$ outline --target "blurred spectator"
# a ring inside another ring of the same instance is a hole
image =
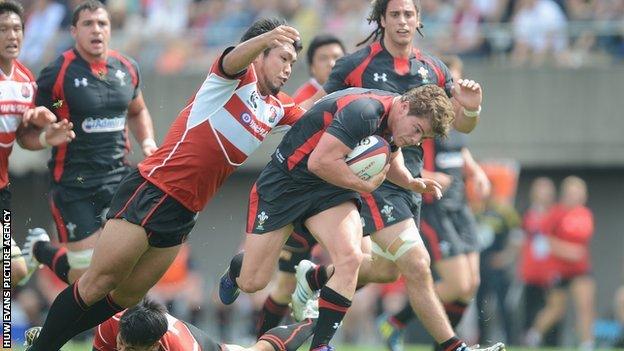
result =
[[[455,12],[452,22],[451,33],[451,40],[448,47],[444,48],[444,52],[459,55],[462,59],[484,57],[488,52],[487,43],[482,33],[480,25],[483,20],[479,9],[476,5],[474,0],[457,0]]]
[[[494,330],[499,329],[504,335],[505,342],[510,342],[512,334],[513,315],[507,306],[506,300],[511,281],[510,269],[516,260],[519,244],[519,237],[520,217],[513,205],[517,185],[518,167],[515,163],[501,163],[491,163],[482,165],[483,170],[486,174],[491,184],[492,189],[488,198],[479,201],[477,197],[471,196],[473,208],[478,225],[479,235],[482,250],[480,256],[480,269],[481,283],[478,290],[476,299],[481,343],[490,343],[494,338]]]
[[[427,39],[431,36],[435,40],[426,40],[422,47],[430,51],[437,52],[450,46],[450,31],[454,13],[454,7],[446,1],[434,0],[421,0],[421,23],[424,25],[422,31]]]
[[[205,288],[205,284],[202,274],[196,271],[191,256],[190,246],[186,243],[184,243],[174,261],[164,275],[159,281],[150,291],[150,297],[156,301],[158,301],[167,306],[167,309],[177,316],[183,316],[183,319],[195,325],[199,325],[201,321],[202,308],[205,297],[203,292]]]
[[[527,331],[535,319],[539,311],[544,307],[549,283],[552,279],[550,272],[546,267],[550,250],[547,238],[543,232],[544,221],[546,217],[556,200],[556,191],[554,183],[550,178],[540,177],[533,180],[530,190],[529,207],[524,213],[522,223],[524,234],[519,265],[519,276],[524,286],[524,321],[523,332]],[[543,339],[543,345],[553,346],[557,345],[560,324],[557,324],[550,332],[546,333]]]
[[[591,262],[589,246],[594,230],[593,215],[590,209],[585,206],[587,199],[587,186],[583,180],[573,175],[564,179],[561,186],[560,203],[552,208],[544,223],[544,230],[548,238],[551,250],[549,264],[556,275],[553,286],[549,293],[546,306],[538,313],[537,317],[527,335],[526,341],[529,346],[536,347],[540,345],[543,335],[558,321],[564,317],[566,310],[568,290],[572,295],[576,309],[576,328],[581,350],[593,350],[594,344],[593,330],[595,283],[591,273]]]
[[[619,338],[615,346],[619,348],[624,348],[624,284],[617,291],[615,297],[615,316],[620,325],[621,330]]]
[[[513,29],[515,38],[515,42],[512,54],[512,59],[515,64],[520,65],[531,63],[534,65],[541,65],[549,55],[553,55],[557,64],[565,64],[568,45],[568,40],[566,34],[567,24],[567,20],[563,11],[553,0],[520,0],[517,11],[513,20]]]
[[[25,32],[23,45],[20,60],[28,66],[35,66],[39,64],[43,61],[48,62],[56,53],[54,49],[54,39],[64,17],[66,9],[62,4],[49,0],[37,0],[33,5],[32,10],[25,23]]]

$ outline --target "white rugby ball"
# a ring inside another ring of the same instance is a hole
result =
[[[364,180],[367,180],[381,172],[389,161],[390,157],[390,146],[386,140],[379,136],[375,135],[363,138],[347,156],[345,161],[351,170],[360,178]]]

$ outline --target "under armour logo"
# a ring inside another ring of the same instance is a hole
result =
[[[122,71],[118,69],[115,74],[115,76],[118,80],[119,79],[121,87],[126,85],[125,79],[126,75],[127,74]]]
[[[376,82],[380,80],[384,82],[388,81],[387,80],[387,76],[386,73],[384,73],[380,75],[379,73],[374,73],[373,78],[375,82]]]
[[[74,238],[74,231],[77,227],[77,225],[71,222],[70,221],[67,225],[66,223],[66,227],[68,230],[69,234],[69,238]]]
[[[336,322],[335,324],[334,322],[333,329],[337,330],[340,326],[341,326],[342,322]]]
[[[77,88],[81,86],[86,87],[88,86],[88,82],[86,77],[84,77],[80,79],[76,78],[74,80],[75,87],[77,87]]]

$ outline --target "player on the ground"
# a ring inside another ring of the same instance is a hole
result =
[[[240,290],[253,293],[265,287],[273,274],[282,246],[292,231],[292,224],[302,222],[328,252],[335,267],[334,273],[320,292],[320,314],[310,350],[327,350],[329,342],[335,333],[351,303],[356,286],[359,267],[363,257],[361,247],[362,227],[357,205],[361,201],[359,193],[369,193],[378,187],[387,175],[383,171],[366,181],[355,175],[346,164],[345,157],[366,136],[377,135],[391,141],[394,151],[387,173],[388,178],[401,186],[418,191],[440,192],[438,187],[413,178],[403,164],[398,147],[416,145],[426,138],[447,133],[453,118],[452,105],[442,89],[433,84],[409,90],[403,95],[378,90],[357,88],[348,89],[329,95],[318,101],[286,135],[259,177],[250,194],[247,233],[243,252],[233,257],[228,270],[222,275],[219,294],[222,302],[229,304],[235,300]]]
[[[328,79],[332,69],[335,65],[336,61],[345,55],[346,51],[344,45],[340,39],[331,34],[321,34],[314,37],[309,46],[307,53],[307,61],[310,75],[310,79],[296,91],[293,97],[296,103],[300,103],[314,96],[322,87]]]
[[[126,157],[129,150],[128,127],[142,147],[144,156],[152,154],[156,148],[152,123],[139,86],[141,81],[137,64],[129,58],[109,48],[111,33],[110,18],[105,6],[97,0],[88,0],[77,6],[73,13],[71,31],[76,46],[64,53],[42,71],[37,81],[38,89],[35,103],[45,106],[54,112],[59,120],[71,121],[75,125],[76,139],[70,144],[54,147],[48,165],[52,180],[50,195],[50,205],[62,248],[52,245],[47,235],[36,232],[29,236],[23,250],[30,270],[34,270],[40,263],[45,264],[62,280],[68,283],[75,281],[89,266],[95,244],[100,234],[104,216],[115,191],[122,179],[130,170]]]
[[[22,6],[14,1],[5,1],[0,3],[0,210],[11,210],[11,197],[8,167],[9,159],[15,140],[25,149],[35,150],[42,149],[50,145],[58,145],[67,143],[73,139],[72,124],[67,121],[56,123],[56,118],[53,113],[43,106],[35,107],[34,98],[36,91],[35,79],[30,71],[22,63],[17,60],[22,47],[24,23]],[[26,263],[19,248],[11,237],[11,287],[15,285],[26,277],[27,273]]]
[[[447,139],[437,138],[423,142],[424,158],[423,176],[436,180],[445,187],[444,196],[438,200],[425,195],[421,213],[420,229],[433,265],[439,278],[435,285],[435,291],[442,302],[452,327],[455,328],[459,323],[469,303],[477,292],[480,279],[478,242],[475,219],[466,201],[464,177],[471,177],[475,182],[476,189],[480,198],[484,198],[489,194],[490,184],[484,172],[472,156],[466,145],[466,136],[456,131],[452,131]],[[400,336],[407,323],[416,317],[412,307],[407,303],[402,310],[381,323],[380,328],[385,335],[394,334]],[[454,80],[459,80],[462,76],[462,63],[458,57],[449,57],[444,60]]]
[[[413,46],[413,40],[420,27],[420,15],[416,0],[378,0],[373,2],[369,21],[377,24],[377,28],[365,42],[372,37],[374,42],[366,47],[339,60],[324,87],[312,100],[327,93],[353,86],[382,89],[397,92],[403,92],[412,87],[433,84],[443,87],[454,103],[455,115],[454,128],[462,132],[469,132],[477,125],[482,93],[479,84],[469,80],[460,80],[455,85],[447,68],[440,60],[421,51]],[[459,349],[463,343],[456,336],[435,293],[429,264],[430,259],[417,227],[420,208],[420,195],[386,181],[373,194],[363,194],[364,205],[361,210],[365,234],[372,234],[374,259],[367,255],[360,269],[358,283],[394,281],[399,271],[405,276],[411,304],[427,330],[444,349]],[[299,267],[297,275],[306,279],[299,280],[292,301],[295,316],[315,290],[320,289],[333,273],[334,268],[321,266],[314,268],[308,263]],[[403,149],[403,155],[406,165],[413,177],[419,177],[422,166],[422,148],[417,146]],[[399,334],[383,333],[388,345],[396,350],[403,345]]]
[[[295,267],[302,259],[309,259],[312,248],[316,243],[312,236],[302,226],[296,226],[293,233],[288,239],[280,256],[277,275],[275,281],[275,286],[265,301],[257,323],[257,336],[278,325],[288,311],[288,305],[291,300],[291,295],[294,291],[296,282],[295,274]],[[315,94],[327,80],[336,60],[345,55],[344,45],[338,38],[330,34],[322,34],[313,38],[307,50],[307,61],[311,77],[308,82],[298,89],[292,98],[298,103],[309,98]]]
[[[245,351],[295,351],[310,337],[318,315],[316,301],[312,301],[306,312],[306,319],[299,323],[277,327],[264,333],[254,345],[247,348],[242,346],[222,343],[217,342],[193,324],[180,320],[167,313],[166,309],[161,305],[150,300],[146,299],[137,305],[117,314],[98,326],[95,331],[92,351]],[[38,336],[41,328],[35,327],[25,331],[26,346],[30,346]]]
[[[161,147],[139,164],[138,168],[123,180],[112,200],[107,222],[97,243],[91,265],[83,276],[59,295],[52,305],[40,335],[30,351],[57,350],[75,335],[99,324],[124,308],[135,305],[162,276],[176,256],[181,244],[194,226],[197,214],[204,207],[227,178],[257,148],[272,129],[282,125],[292,125],[304,113],[280,89],[288,79],[300,48],[299,33],[280,19],[261,19],[250,26],[237,46],[228,48],[214,63],[202,86],[174,122]]]

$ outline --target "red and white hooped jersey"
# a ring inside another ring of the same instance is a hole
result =
[[[172,125],[161,147],[152,155],[138,165],[142,176],[192,211],[201,211],[227,177],[251,155],[274,128],[294,124],[304,112],[288,95],[280,93],[276,96],[261,96],[258,90],[256,73],[253,64],[236,76],[230,76],[222,71],[222,59],[232,48],[225,51],[214,63],[205,81],[190,102],[181,112]]]
[[[168,330],[159,342],[162,351],[201,351],[202,349],[200,344],[192,334],[188,327],[181,321],[167,313]],[[93,344],[94,349],[100,351],[117,351],[117,336],[119,332],[119,324],[121,317],[125,311],[122,311],[98,326],[95,332]]]
[[[293,96],[295,103],[299,104],[304,101],[307,100],[316,94],[322,87],[315,78],[310,78],[307,82],[298,89]]]
[[[12,70],[8,75],[0,71],[0,189],[6,187],[8,183],[8,161],[16,136],[16,131],[20,124],[25,111],[33,106],[36,89],[36,85],[34,77],[30,71],[22,64],[15,59]]]

